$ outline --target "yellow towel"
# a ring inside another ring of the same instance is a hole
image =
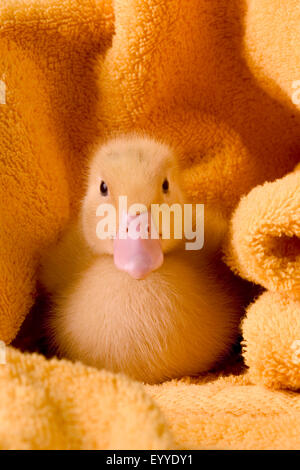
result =
[[[6,104],[0,104],[0,219],[1,223],[0,240],[0,338],[9,343],[14,337],[33,303],[36,287],[36,269],[42,252],[57,236],[66,223],[82,194],[82,175],[87,155],[87,149],[95,136],[95,105],[97,93],[93,68],[95,56],[100,57],[110,44],[113,31],[113,13],[111,3],[86,0],[49,0],[0,0],[0,79],[5,85]]]
[[[34,301],[36,286],[36,271],[41,255],[77,210],[82,193],[85,168],[91,146],[112,132],[143,129],[177,146],[181,156],[186,189],[197,201],[215,203],[229,217],[241,198],[255,186],[285,176],[300,159],[300,122],[299,107],[294,98],[296,81],[300,80],[299,31],[300,12],[298,0],[265,0],[192,0],[185,2],[178,0],[33,0],[2,0],[0,7],[0,81],[5,84],[5,104],[0,104],[0,338],[8,343],[13,339]],[[274,316],[271,299],[260,318],[263,325],[250,313],[267,297],[263,297],[249,309],[244,325],[248,374],[224,377],[209,375],[202,379],[182,379],[146,389],[159,406],[160,412],[139,385],[104,371],[96,371],[64,361],[48,361],[36,355],[24,355],[9,348],[7,365],[0,365],[0,448],[173,448],[298,448],[300,434],[299,393],[263,389],[260,384],[298,388],[292,356],[284,357],[284,340],[277,358],[278,325],[290,332],[283,337],[291,340],[297,310],[290,295],[285,305],[282,301]],[[280,292],[267,291],[265,296],[283,295],[286,288],[292,291],[297,283],[285,283],[289,270],[276,272]],[[245,275],[249,261],[233,266]],[[272,277],[264,276],[263,284],[270,288]],[[263,282],[259,269],[254,275],[257,282]],[[270,334],[262,337],[271,318]]]
[[[300,417],[300,394],[293,392],[281,392],[272,390],[253,384],[248,375],[240,375],[218,376],[213,374],[197,379],[188,378],[178,381],[168,382],[158,386],[147,387],[147,391],[151,394],[163,412],[168,425],[174,436],[176,446],[185,449],[264,450],[279,449],[299,449]]]
[[[102,449],[170,449],[175,446],[162,414],[140,385],[120,375],[115,375],[105,371],[100,371],[63,360],[48,360],[36,354],[23,354],[11,348],[7,348],[6,365],[0,365],[0,449],[69,449],[85,449],[89,450]]]
[[[230,246],[227,261],[242,276],[265,287],[268,291],[250,306],[242,326],[245,343],[245,360],[250,369],[251,379],[270,387],[300,390],[300,173],[298,165],[294,172],[272,183],[266,183],[253,189],[248,196],[242,199],[232,219]]]
[[[271,183],[266,183],[253,189],[248,196],[242,199],[232,219],[232,235],[230,239],[232,257],[227,260],[230,265],[246,278],[272,291],[287,295],[296,300],[300,300],[300,172],[296,170],[283,178]]]
[[[46,361],[42,356],[23,354],[8,347],[6,365],[0,365],[0,449],[235,449],[299,449],[300,394],[291,392],[276,392],[251,383],[248,375],[237,374],[238,370],[233,370],[231,375],[223,376],[209,374],[199,378],[186,378],[154,386],[146,386],[146,394],[142,386],[121,376],[60,360]]]

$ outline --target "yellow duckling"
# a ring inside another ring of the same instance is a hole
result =
[[[112,139],[97,150],[91,162],[86,192],[79,219],[70,226],[60,241],[48,254],[41,271],[41,282],[52,296],[53,309],[46,322],[50,345],[58,356],[81,361],[89,365],[124,373],[136,379],[149,383],[156,383],[168,379],[207,371],[228,354],[237,337],[241,311],[240,300],[229,287],[227,268],[217,261],[217,253],[226,229],[223,219],[205,206],[205,237],[203,250],[186,249],[186,241],[175,238],[175,215],[171,222],[170,237],[164,238],[158,221],[154,222],[150,209],[152,204],[178,204],[182,209],[187,201],[181,186],[181,179],[175,152],[166,145],[144,136],[130,135]],[[104,210],[109,204],[113,213],[116,217],[115,232],[109,232],[105,240],[98,232],[104,225]],[[129,235],[128,226],[133,220],[140,236]],[[126,197],[129,210],[119,207],[120,197]],[[142,218],[145,214],[147,222],[142,236]],[[140,210],[132,211],[133,204],[139,204]],[[152,225],[154,237],[149,236]]]

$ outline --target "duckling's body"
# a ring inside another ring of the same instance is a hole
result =
[[[186,251],[182,242],[164,249],[164,262],[158,269],[148,273],[144,279],[136,280],[127,272],[117,268],[107,240],[98,252],[95,248],[96,240],[87,235],[86,219],[84,213],[80,219],[69,228],[62,239],[49,255],[42,272],[42,281],[52,296],[54,308],[47,321],[50,342],[58,355],[74,360],[80,360],[90,365],[118,372],[123,372],[136,379],[150,383],[160,382],[165,379],[195,374],[208,370],[228,353],[237,337],[240,313],[240,301],[228,287],[230,275],[227,270],[210,250]],[[205,233],[210,233],[208,224]]]

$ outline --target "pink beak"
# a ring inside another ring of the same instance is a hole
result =
[[[160,241],[156,232],[152,229],[152,234],[156,233],[156,238],[151,238],[151,230],[152,222],[150,213],[143,213],[134,217],[124,213],[122,215],[122,223],[114,243],[114,263],[117,268],[126,272],[135,279],[142,279],[162,265],[163,261],[163,254]]]

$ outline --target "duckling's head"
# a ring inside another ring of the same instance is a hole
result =
[[[97,254],[113,254],[116,267],[127,272],[134,278],[141,279],[160,267],[163,262],[163,254],[171,251],[180,245],[180,240],[174,239],[174,227],[175,215],[171,212],[170,237],[162,239],[162,235],[160,225],[162,218],[153,221],[153,210],[151,218],[151,205],[158,205],[165,208],[177,204],[182,205],[184,200],[180,182],[180,174],[175,153],[170,147],[151,138],[137,135],[128,135],[121,137],[115,138],[107,142],[98,149],[91,161],[89,172],[87,192],[82,205],[82,222],[83,234],[90,248]],[[111,224],[115,220],[114,231]],[[105,232],[103,237],[100,230]]]

